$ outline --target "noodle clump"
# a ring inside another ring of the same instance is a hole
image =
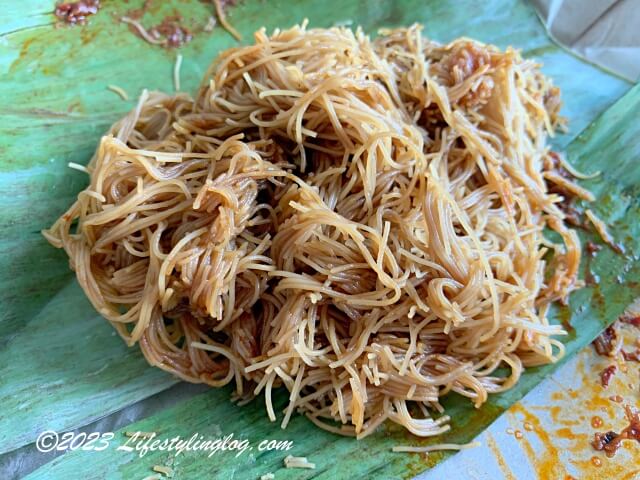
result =
[[[548,306],[583,285],[577,278],[581,249],[576,233],[565,226],[562,205],[574,192],[584,192],[563,175],[562,159],[548,148],[545,140],[561,124],[559,92],[540,72],[537,65],[510,48],[504,51],[463,38],[444,46],[422,37],[420,26],[383,32],[376,40],[345,28],[307,30],[305,24],[267,36],[263,29],[255,34],[255,44],[226,50],[212,64],[195,98],[144,92],[136,109],[110,128],[87,167],[91,183],[45,235],[54,246],[64,248],[88,298],[130,346],[138,343],[148,362],[188,381],[220,386],[234,382],[238,399],[247,400],[264,391],[269,418],[277,419],[270,397],[274,388],[284,385],[291,394],[282,425],[298,410],[316,424],[335,433],[365,437],[388,418],[420,437],[436,435],[450,428],[438,398],[455,391],[480,407],[491,393],[506,391],[516,383],[525,367],[555,362],[563,353],[563,344],[553,337],[565,331],[547,321]],[[542,237],[545,227],[559,233],[563,246]]]

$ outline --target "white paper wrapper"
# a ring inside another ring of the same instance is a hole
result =
[[[633,82],[640,80],[640,0],[532,0],[543,22],[556,41],[583,58]]]

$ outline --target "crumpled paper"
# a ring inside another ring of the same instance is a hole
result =
[[[550,34],[556,41],[583,58],[633,82],[640,80],[640,0],[532,0],[540,17]]]

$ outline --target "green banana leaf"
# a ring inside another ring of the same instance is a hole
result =
[[[72,430],[177,384],[176,378],[148,366],[137,349],[127,349],[93,310],[78,287],[64,254],[47,245],[39,231],[52,223],[86,184],[85,174],[66,168],[68,162],[86,164],[99,138],[109,125],[132,107],[142,88],[172,91],[172,70],[177,52],[154,47],[134,36],[115,19],[143,2],[105,1],[100,12],[84,27],[54,28],[53,1],[31,0],[11,3],[0,11],[0,265],[0,399],[0,455],[34,442],[41,430]],[[640,171],[635,159],[640,157],[640,124],[640,87],[635,87],[611,107],[631,85],[569,54],[551,41],[530,5],[510,0],[473,1],[287,0],[247,0],[229,10],[231,21],[249,43],[252,32],[263,25],[270,29],[289,26],[309,17],[311,26],[323,27],[351,22],[374,34],[377,28],[424,23],[426,35],[444,42],[464,35],[503,47],[511,44],[544,63],[544,70],[561,87],[571,131],[553,140],[557,148],[566,148],[571,161],[584,171],[603,170],[603,175],[584,183],[599,199],[592,208],[610,224],[615,235],[626,246],[626,257],[605,248],[590,266],[601,279],[600,285],[574,293],[569,306],[555,312],[556,317],[574,326],[566,340],[567,356],[584,346],[640,292],[640,268],[633,255],[638,250]],[[383,478],[409,478],[443,458],[443,453],[424,456],[391,453],[391,446],[401,443],[428,444],[391,425],[361,442],[328,434],[297,416],[285,431],[267,421],[261,398],[241,408],[229,402],[230,389],[208,391],[125,429],[159,432],[162,438],[198,433],[211,438],[230,433],[249,440],[282,439],[294,441],[294,448],[287,452],[219,453],[210,458],[200,452],[184,453],[173,460],[179,478],[252,478],[281,469],[285,454],[305,456],[318,465],[316,471],[278,470],[276,478],[367,478],[378,474]],[[114,449],[126,439],[117,432],[111,448],[102,452],[71,451],[36,470],[32,478],[142,478],[151,473],[150,467],[168,462],[167,452],[149,453],[142,458]],[[516,387],[477,410],[454,395],[445,401],[454,427],[444,441],[468,441],[554,369],[553,365],[528,371]],[[237,44],[224,30],[217,28],[211,33],[200,32],[183,49],[182,89],[193,92],[209,63],[220,50]],[[203,26],[213,11],[213,5],[196,0],[152,3],[144,24],[157,24],[164,16],[180,12],[186,24]],[[112,83],[125,89],[132,98],[127,103],[105,88]],[[275,399],[283,406],[287,399],[283,392]],[[583,239],[599,240],[584,232]]]

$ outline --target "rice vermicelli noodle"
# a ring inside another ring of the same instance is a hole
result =
[[[450,427],[438,399],[453,391],[480,407],[491,394],[511,389],[525,368],[554,362],[563,355],[562,327],[548,322],[548,307],[582,285],[577,276],[581,250],[577,234],[565,225],[562,206],[571,196],[591,196],[569,179],[560,157],[548,148],[547,138],[561,125],[559,91],[540,73],[539,66],[510,48],[505,51],[464,38],[444,46],[423,37],[419,26],[382,32],[376,39],[346,28],[309,29],[304,25],[267,35],[263,29],[255,34],[255,44],[226,50],[212,63],[195,98],[144,92],[136,109],[110,128],[89,164],[90,184],[45,235],[54,246],[64,248],[88,298],[130,346],[138,343],[148,362],[189,381],[219,386],[234,382],[237,397],[244,400],[264,392],[268,417],[277,419],[271,399],[272,390],[283,385],[291,394],[282,422],[285,427],[293,412],[302,412],[321,428],[363,438],[388,419],[421,436],[439,435]],[[558,233],[564,245],[555,244],[543,236],[546,227]]]

